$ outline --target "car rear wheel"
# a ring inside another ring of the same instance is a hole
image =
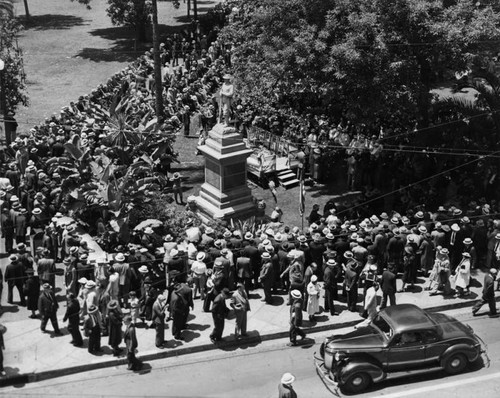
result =
[[[463,371],[467,365],[467,360],[464,354],[458,353],[452,355],[445,360],[443,368],[449,374],[455,374],[459,373]]]
[[[371,382],[371,377],[367,373],[363,372],[358,372],[351,375],[343,386],[344,389],[350,392],[355,393],[359,393],[367,389]]]

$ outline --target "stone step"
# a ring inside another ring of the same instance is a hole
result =
[[[298,185],[299,185],[299,180],[295,179],[291,180],[285,181],[280,182],[282,186],[286,189],[289,189],[294,187]]]

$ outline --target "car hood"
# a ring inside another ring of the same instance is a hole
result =
[[[470,338],[477,340],[473,332],[473,330],[466,325],[460,322],[456,319],[452,317],[445,314],[439,313],[428,313],[429,317],[438,325],[442,332],[442,338],[445,339],[461,338],[465,337]]]
[[[365,350],[371,348],[381,348],[385,345],[385,340],[377,330],[369,326],[359,328],[349,333],[340,335],[334,335],[328,339],[327,350],[331,351],[348,350],[350,351],[355,350]]]

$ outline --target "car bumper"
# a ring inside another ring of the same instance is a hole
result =
[[[317,353],[314,353],[314,359],[316,370],[321,379],[330,392],[331,392],[335,395],[340,397],[339,387],[337,382],[331,377],[331,373],[327,370],[325,366],[324,361]]]

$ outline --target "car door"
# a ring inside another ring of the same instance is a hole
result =
[[[438,331],[432,330],[427,330],[423,332],[423,338],[426,345],[425,354],[425,361],[428,363],[436,362],[438,364],[442,354],[450,344],[444,342],[437,332]]]
[[[387,366],[388,371],[407,370],[421,366],[425,359],[425,348],[426,348],[421,332],[403,332],[394,336],[388,346],[387,357]]]

